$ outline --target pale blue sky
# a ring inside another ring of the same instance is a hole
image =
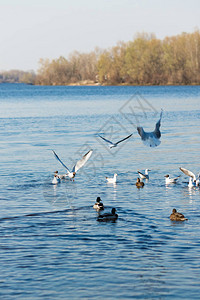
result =
[[[200,0],[0,0],[0,70],[20,69],[23,70],[37,70],[39,58],[57,58],[62,55],[67,58],[70,53],[75,50],[82,52],[90,52],[97,46],[101,48],[108,48],[114,46],[119,41],[128,41],[133,39],[136,33],[141,32],[155,33],[157,37],[162,39],[166,36],[176,35],[182,32],[193,32],[196,28],[200,28]]]

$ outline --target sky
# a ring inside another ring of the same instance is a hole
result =
[[[200,29],[200,0],[0,0],[0,70],[6,70],[17,69],[27,71],[33,70],[38,71],[40,58],[56,59],[63,55],[66,59],[72,51],[87,52],[92,52],[96,47],[107,49],[114,46],[120,41],[128,41],[133,40],[137,33],[147,32],[155,34],[157,38],[162,39],[167,36],[171,36],[186,32],[190,33],[197,29]]]

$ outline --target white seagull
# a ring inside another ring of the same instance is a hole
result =
[[[165,176],[165,183],[168,184],[177,183],[177,181],[180,176],[180,175],[174,178],[169,178],[169,175],[165,175],[164,178]]]
[[[138,171],[138,173],[141,179],[149,179],[149,175],[148,172],[152,170],[148,169],[145,169],[145,174],[141,173],[143,172]]]
[[[88,160],[92,154],[93,150],[90,150],[78,161],[77,162],[74,166],[71,172],[68,168],[61,160],[55,152],[56,151],[52,150],[57,160],[67,169],[67,172],[66,177],[67,175],[70,179],[74,179],[75,176],[77,171],[82,167],[83,167]]]
[[[117,174],[115,173],[113,177],[111,178],[106,177],[107,182],[110,183],[116,183]]]
[[[98,134],[98,136],[106,142],[110,144],[110,146],[108,147],[112,148],[116,147],[118,144],[126,140],[132,136],[132,134],[130,134],[130,135],[126,137],[121,140],[117,141],[119,142],[114,143],[107,139]]]
[[[155,130],[151,132],[145,132],[143,128],[144,127],[137,127],[138,132],[141,137],[141,138],[143,142],[146,146],[155,147],[157,146],[162,142],[158,139],[160,139],[161,135],[160,129],[161,121],[163,111],[161,108],[160,118],[158,122],[157,122],[155,126]]]
[[[57,174],[58,173],[54,172],[54,177],[52,181],[52,184],[56,184],[60,183],[60,179]]]
[[[198,173],[197,178],[194,173],[184,168],[180,167],[179,169],[186,175],[190,177],[191,178],[189,182],[188,186],[193,186],[197,185],[195,186],[200,186],[200,173]]]

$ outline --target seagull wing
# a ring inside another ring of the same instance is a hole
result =
[[[160,128],[161,124],[162,114],[163,114],[163,110],[161,110],[160,117],[159,121],[157,122],[155,128],[154,133],[157,138],[160,138],[161,136]]]
[[[146,175],[139,171],[137,171],[139,175],[146,177]]]
[[[107,139],[99,135],[98,134],[99,137],[108,143],[111,143],[109,144],[114,145],[114,143],[113,143]]]
[[[137,127],[138,134],[140,135],[142,140],[144,141],[144,140],[148,139],[148,134],[144,131],[143,127]]]
[[[68,168],[61,160],[55,152],[56,151],[52,150],[53,153],[56,158],[64,167],[65,168],[67,169],[68,173],[70,173],[70,170]]]
[[[130,134],[130,135],[121,140],[114,144],[116,144],[116,145],[122,142],[123,141],[124,141],[132,136],[132,134]]]
[[[92,154],[93,150],[90,150],[82,157],[83,158],[78,161],[77,162],[73,168],[72,172],[76,172],[82,167],[83,167],[88,160]]]
[[[196,179],[196,177],[194,173],[184,168],[180,167],[179,169],[186,175],[192,177],[195,181]]]

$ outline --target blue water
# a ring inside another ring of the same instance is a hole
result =
[[[199,164],[200,114],[200,86],[176,87],[47,87],[8,84],[0,84],[0,160],[1,164],[0,225],[0,299],[174,299],[199,299],[200,289],[200,188],[187,188],[188,179],[178,168],[182,166],[197,174],[200,170]],[[64,173],[63,167],[54,159],[51,149],[56,151],[69,168],[84,154],[90,149],[94,150],[93,155],[84,168],[78,171],[74,182],[67,180],[56,186],[51,185],[54,170]],[[161,107],[164,111],[161,129],[162,134],[160,146],[152,150],[143,145],[135,127],[141,125],[148,131],[152,131],[159,117]],[[97,196],[101,197],[108,212],[115,206],[119,217],[116,223],[97,223],[97,212],[92,208]],[[98,132],[115,141],[133,132],[132,138],[111,151],[97,136]],[[135,186],[137,170],[151,169],[149,180],[140,191]],[[174,207],[188,218],[187,222],[174,224],[169,219],[169,215]],[[165,186],[164,175],[181,175],[178,185]],[[112,176],[117,171],[118,181],[116,185],[106,183],[105,176]]]

